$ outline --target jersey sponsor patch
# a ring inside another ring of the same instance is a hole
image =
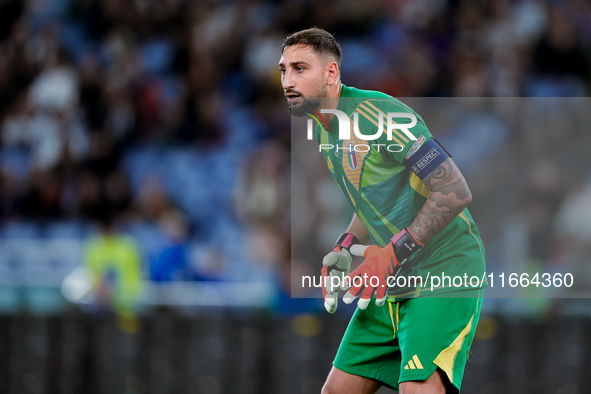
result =
[[[426,140],[426,136],[422,135],[418,137],[418,139],[414,143],[410,149],[406,154],[404,157],[405,160],[407,160],[423,145]]]

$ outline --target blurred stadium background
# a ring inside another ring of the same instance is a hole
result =
[[[345,217],[343,208],[325,200],[332,181],[319,172],[297,191],[310,208],[292,221],[290,217],[290,123],[277,71],[280,43],[288,33],[315,25],[335,33],[343,48],[343,80],[347,85],[380,90],[399,97],[495,96],[583,97],[569,108],[583,116],[567,126],[508,128],[487,116],[471,120],[484,128],[478,134],[463,126],[442,128],[442,141],[458,157],[474,192],[473,212],[493,266],[534,264],[550,271],[553,265],[588,263],[591,252],[591,189],[588,124],[591,40],[591,4],[585,0],[363,1],[42,0],[0,0],[0,393],[314,393],[320,390],[352,309],[341,307],[337,316],[326,316],[318,299],[290,297],[290,246],[304,234],[315,234],[317,252],[328,249],[342,229],[333,220]],[[464,381],[465,393],[591,393],[590,305],[588,300],[511,300],[487,300]],[[92,291],[84,287],[80,266],[91,272]],[[467,146],[478,146],[472,156],[463,156]],[[588,270],[577,275],[589,281]]]

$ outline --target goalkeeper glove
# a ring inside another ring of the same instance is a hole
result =
[[[323,267],[321,271],[322,286],[325,308],[329,313],[333,313],[337,310],[338,302],[338,294],[344,279],[349,273],[352,260],[350,252],[350,247],[354,244],[360,244],[359,240],[352,234],[348,233],[343,233],[336,242],[334,250],[325,256],[323,260]]]
[[[386,293],[388,286],[388,277],[395,277],[399,274],[403,264],[407,261],[410,256],[420,249],[423,245],[414,238],[408,229],[403,229],[392,238],[390,242],[384,248],[373,245],[368,247],[365,251],[364,255],[365,259],[361,265],[348,276],[344,283],[343,290],[350,288],[347,294],[343,297],[343,301],[348,304],[352,303],[357,297],[362,296],[358,303],[358,307],[363,310],[366,309],[374,292],[376,292],[376,305],[380,306],[384,305],[386,298]]]

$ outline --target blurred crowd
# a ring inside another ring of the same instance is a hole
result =
[[[289,294],[290,246],[290,121],[282,94],[277,64],[281,39],[298,29],[319,26],[335,34],[343,49],[343,83],[361,88],[378,90],[397,96],[588,96],[590,91],[591,4],[583,0],[542,1],[376,0],[359,1],[167,0],[163,1],[71,0],[37,1],[0,0],[0,238],[87,237],[101,228],[133,238],[142,257],[143,275],[153,280],[237,280],[272,281]],[[576,189],[561,189],[559,193],[532,169],[532,187],[548,191],[544,205],[553,219],[565,197]],[[560,162],[545,165],[561,179]],[[514,138],[500,138],[497,143],[510,145]],[[527,223],[535,231],[540,223]],[[570,224],[566,211],[561,219]]]

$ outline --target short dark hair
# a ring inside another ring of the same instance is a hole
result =
[[[321,55],[328,54],[334,57],[340,69],[342,54],[341,47],[332,34],[323,29],[314,27],[296,32],[287,37],[283,42],[281,46],[282,54],[287,46],[300,45],[310,46],[316,53]]]

